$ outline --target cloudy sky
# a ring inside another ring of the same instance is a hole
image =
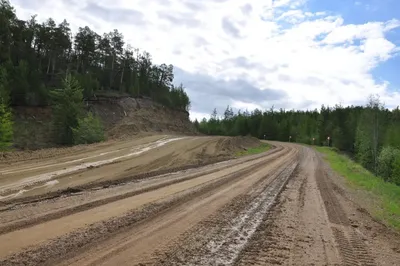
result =
[[[20,18],[27,18],[36,13],[40,21],[51,17],[60,23],[65,17],[74,31],[80,26],[88,25],[98,33],[108,32],[117,27],[124,35],[126,42],[151,54],[155,63],[172,63],[175,67],[175,82],[184,84],[192,101],[191,118],[201,118],[210,114],[215,106],[221,114],[228,104],[236,109],[268,109],[272,106],[288,109],[310,109],[319,108],[321,104],[332,105],[339,103],[343,105],[364,104],[368,95],[377,93],[389,108],[400,104],[400,12],[400,1],[394,0],[200,0],[10,0]]]

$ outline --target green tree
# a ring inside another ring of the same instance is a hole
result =
[[[56,136],[58,143],[63,144],[69,145],[74,143],[74,139],[73,128],[77,128],[79,125],[79,117],[80,117],[83,105],[83,91],[79,83],[71,74],[67,74],[66,78],[63,81],[63,85],[61,89],[56,90],[52,91],[51,95],[53,99],[53,123]]]
[[[390,180],[392,177],[396,158],[400,157],[400,150],[396,149],[392,147],[388,146],[389,147],[384,147],[381,151],[378,158],[378,167],[377,172],[378,170],[378,175],[384,179],[386,181]]]
[[[81,26],[76,34],[72,35],[69,23],[65,20],[58,24],[52,17],[41,23],[37,22],[36,15],[25,21],[17,18],[15,11],[7,0],[0,0],[0,65],[6,68],[10,76],[9,80],[11,91],[11,105],[27,106],[49,105],[49,91],[62,87],[63,79],[67,73],[73,73],[83,87],[85,100],[93,97],[98,90],[108,91],[113,89],[113,94],[118,93],[123,95],[128,92],[135,97],[145,96],[173,108],[189,111],[191,101],[182,86],[173,87],[174,72],[172,64],[153,64],[151,55],[145,51],[140,52],[129,45],[125,45],[124,36],[116,29],[108,33],[98,34],[87,26]]]
[[[377,174],[378,166],[378,157],[380,148],[382,147],[384,134],[384,109],[383,105],[380,101],[378,96],[373,96],[373,95],[369,97],[368,103],[361,116],[358,122],[358,125],[356,137],[356,142],[357,156],[359,160],[363,166]]]
[[[389,180],[391,182],[396,184],[400,186],[400,154],[398,153],[396,157],[394,159],[392,165],[392,171],[391,176]]]
[[[7,73],[4,68],[0,67],[0,150],[6,150],[11,146],[13,138],[13,129],[12,116],[11,111],[8,105],[9,103],[9,91],[7,79]]]
[[[73,134],[74,144],[89,144],[103,141],[105,140],[104,129],[102,124],[99,118],[94,116],[90,111],[87,116],[82,119],[78,119],[78,124],[76,128],[72,128]]]
[[[2,98],[0,98],[0,150],[6,150],[12,145],[13,135],[13,130],[12,115],[10,109],[7,105],[8,104],[4,103]]]

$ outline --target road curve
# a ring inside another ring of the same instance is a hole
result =
[[[31,197],[24,200],[7,202],[0,211],[0,265],[205,265],[379,265],[371,248],[365,245],[348,220],[347,210],[340,205],[319,156],[311,149],[294,144],[271,142],[275,146],[266,153],[254,155],[194,168],[103,186],[91,186],[59,195]],[[397,261],[397,255],[386,251],[385,258],[388,263]]]
[[[140,250],[139,246],[147,252],[134,252],[143,259],[151,258],[151,247],[163,246],[174,236],[178,236],[203,219],[217,211],[236,197],[245,193],[262,181],[271,178],[271,174],[288,164],[297,161],[297,150],[285,145],[279,145],[264,154],[246,157],[198,168],[186,170],[104,188],[90,189],[53,198],[23,202],[14,205],[10,200],[9,206],[3,206],[0,219],[0,251],[1,265],[11,265],[22,263],[29,265],[36,265],[44,263],[59,263],[72,254],[76,254],[71,261],[67,259],[66,264],[86,265],[111,254],[119,254],[119,250],[128,243],[135,243],[135,249]],[[92,246],[103,242],[106,248],[108,241],[116,241],[113,250],[107,248],[103,250],[100,245]],[[137,232],[124,242],[114,238],[124,237],[130,231]],[[96,252],[81,253],[82,249],[76,247],[85,247],[88,251],[95,247]],[[145,234],[147,241],[142,241]],[[92,254],[89,259],[86,254]]]

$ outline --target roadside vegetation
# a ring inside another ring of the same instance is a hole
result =
[[[8,92],[7,87],[7,81],[6,72],[0,68],[0,150],[8,150],[12,144],[13,134],[13,130],[12,117],[11,110],[9,106],[9,101],[10,101]]]
[[[277,110],[273,109],[262,111],[257,109],[251,112],[241,110],[236,113],[228,106],[222,116],[219,116],[215,108],[209,119],[204,119],[200,122],[196,120],[194,124],[200,132],[211,135],[218,135],[241,136],[250,135],[262,139],[282,141],[289,141],[319,146],[328,146],[334,148],[341,153],[346,154],[373,174],[377,178],[400,186],[400,111],[398,107],[392,110],[387,109],[380,100],[378,96],[370,95],[366,106],[353,106],[345,107],[338,105],[331,107],[322,105],[320,110],[298,111],[281,109]]]
[[[350,186],[356,189],[362,189],[371,193],[377,206],[371,207],[372,213],[375,217],[384,221],[400,231],[400,187],[392,183],[386,182],[384,177],[375,176],[374,174],[367,170],[359,164],[358,164],[345,155],[337,153],[334,149],[326,147],[315,147],[320,152],[325,154],[325,158],[329,163],[332,169],[346,179]]]
[[[85,106],[84,102],[88,100],[95,100],[98,95],[105,95],[141,97],[147,97],[165,106],[179,110],[188,111],[190,107],[190,100],[184,89],[183,85],[173,86],[174,70],[172,65],[165,64],[157,65],[153,63],[150,54],[133,48],[124,41],[124,36],[116,29],[111,32],[100,34],[95,32],[87,26],[80,27],[78,32],[72,33],[68,22],[64,20],[58,23],[50,17],[46,22],[39,23],[34,15],[27,21],[18,18],[14,9],[8,0],[0,0],[0,136],[0,150],[12,146],[13,121],[12,112],[13,107],[51,106],[54,111],[54,135],[58,143],[69,145],[76,143],[97,141],[104,138],[99,134],[93,134],[92,129],[83,129],[79,121],[82,117]],[[91,122],[98,132],[99,125],[95,117],[88,116],[86,122]],[[80,136],[81,132],[92,136]],[[61,113],[72,111],[66,115]],[[78,125],[81,129],[77,130]]]
[[[240,156],[249,155],[257,154],[268,151],[271,147],[269,144],[265,143],[264,143],[260,145],[260,146],[252,148],[248,148],[247,150],[237,152],[236,155],[236,156]]]

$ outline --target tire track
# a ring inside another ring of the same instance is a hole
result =
[[[332,224],[331,228],[334,236],[337,243],[339,252],[342,258],[343,264],[347,266],[376,266],[375,262],[373,258],[370,254],[366,245],[360,238],[354,228],[350,227],[350,222],[346,214],[335,195],[332,187],[326,173],[323,168],[323,163],[319,157],[317,172],[317,182],[327,213],[329,219]]]
[[[340,260],[337,252],[324,206],[320,196],[315,176],[317,163],[315,153],[310,149],[303,147],[297,147],[301,149],[299,155],[300,159],[299,166],[297,171],[290,180],[287,186],[277,199],[275,204],[264,217],[263,222],[243,250],[234,264],[242,266],[253,265],[339,265]]]
[[[262,219],[274,202],[274,201],[288,181],[297,166],[297,162],[296,162],[283,169],[278,175],[254,201],[250,203],[249,208],[240,214],[232,223],[231,230],[224,234],[219,234],[217,238],[208,243],[209,253],[201,257],[201,262],[204,262],[204,265],[229,265],[233,264],[244,247],[259,226],[263,219]]]
[[[38,224],[57,219],[80,212],[86,211],[90,209],[138,195],[183,182],[206,175],[217,173],[232,167],[230,164],[216,169],[207,170],[202,172],[193,174],[179,179],[175,179],[134,191],[98,200],[96,200],[73,207],[50,213],[46,213],[45,215],[18,221],[8,225],[0,227],[0,235],[21,229],[33,226]],[[270,161],[278,159],[280,154],[284,153],[287,149],[277,149],[267,154],[261,155],[247,159],[236,164],[236,166],[245,164],[257,160],[262,159],[261,164]],[[254,167],[254,165],[250,165],[244,170]],[[267,155],[267,158],[262,158]],[[64,198],[60,200],[66,200]]]
[[[285,166],[280,165],[273,169],[261,179],[256,182],[248,193],[236,197],[228,204],[221,209],[221,212],[205,220],[183,235],[167,250],[158,250],[154,257],[150,260],[143,263],[143,265],[230,265],[236,258],[244,246],[258,227],[262,221],[262,218],[273,203],[275,199],[291,176],[297,164],[297,160],[294,158],[283,165]]]
[[[303,178],[300,182],[300,192],[298,195],[297,208],[293,215],[295,216],[285,217],[279,217],[284,218],[277,223],[285,223],[288,228],[285,228],[285,232],[280,231],[276,224],[277,221],[276,212],[282,212],[282,201],[288,200],[279,198],[279,202],[275,202],[268,212],[264,215],[262,223],[256,231],[248,243],[235,261],[233,265],[292,265],[291,262],[296,245],[298,242],[296,229],[296,222],[302,209],[301,205],[304,203],[303,199],[304,197],[306,178]],[[292,180],[299,178],[298,170],[292,174]]]
[[[10,205],[14,207],[20,205],[31,203],[35,203],[47,200],[50,200],[65,196],[72,195],[88,190],[106,188],[123,185],[130,182],[140,181],[141,180],[183,171],[191,170],[200,169],[204,167],[211,166],[216,164],[230,161],[235,162],[235,160],[230,160],[222,159],[211,162],[193,164],[189,164],[184,166],[160,170],[152,171],[147,172],[129,176],[122,178],[114,180],[104,180],[106,181],[88,183],[83,185],[77,186],[40,195],[30,196],[22,198],[18,198],[13,200],[6,200],[0,201],[0,204],[4,206]],[[270,151],[260,155],[253,156],[239,163],[244,163],[264,156],[278,152],[283,150],[285,148],[282,146],[272,148]],[[7,210],[4,207],[3,210]]]
[[[18,195],[22,191],[28,191],[38,187],[43,187],[47,182],[55,180],[60,180],[69,176],[70,175],[85,171],[88,169],[104,166],[116,163],[122,160],[125,160],[165,145],[169,143],[187,138],[188,137],[177,137],[173,138],[167,138],[158,140],[149,144],[145,144],[137,146],[132,149],[126,154],[110,157],[112,158],[103,159],[91,162],[83,162],[77,165],[72,165],[59,169],[55,169],[52,171],[38,174],[17,179],[11,179],[13,182],[7,182],[0,187],[0,197],[10,198],[14,198],[14,195]]]
[[[77,247],[81,248],[91,244],[96,243],[109,237],[117,232],[124,231],[141,221],[150,219],[168,211],[184,203],[189,199],[196,197],[200,197],[206,193],[210,193],[221,188],[222,186],[226,186],[239,180],[244,176],[248,175],[265,167],[266,163],[272,163],[271,158],[267,157],[261,161],[232,174],[226,175],[194,188],[186,190],[157,202],[151,203],[140,208],[131,211],[125,215],[98,222],[87,227],[76,230],[66,235],[61,236],[35,248],[32,248],[13,255],[0,261],[0,265],[17,265],[21,264],[28,265],[35,265],[39,264],[44,265],[45,261],[50,261],[65,257],[68,254],[79,251]],[[277,155],[275,159],[279,159]]]
[[[88,250],[82,255],[75,259],[66,261],[61,265],[116,265],[120,264],[127,265],[153,265],[161,262],[163,266],[166,263],[161,256],[164,252],[172,243],[177,238],[195,224],[197,224],[206,218],[209,214],[219,212],[224,209],[225,204],[232,201],[237,195],[241,195],[247,191],[261,179],[265,176],[265,171],[274,169],[294,154],[292,153],[281,157],[279,161],[264,166],[258,170],[254,169],[249,171],[246,175],[242,175],[234,182],[230,185],[226,183],[221,187],[211,192],[194,197],[179,206],[175,207],[169,212],[164,215],[159,215],[152,220],[148,221],[144,224],[136,226],[120,235],[105,242],[99,246]]]

